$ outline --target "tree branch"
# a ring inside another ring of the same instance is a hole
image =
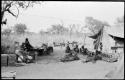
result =
[[[9,9],[11,6],[12,2],[7,3],[6,1],[6,5],[5,7],[3,6],[1,7],[3,7],[1,11],[1,22],[3,19],[4,14],[8,9],[9,11]],[[5,2],[3,2],[4,3],[5,5]]]
[[[12,16],[17,17],[15,14],[10,11],[10,9],[7,10]]]
[[[5,9],[5,11],[9,9],[11,6],[11,4],[14,2],[11,2],[7,4],[4,9]]]
[[[18,7],[14,4],[13,5],[17,8],[18,14],[15,16],[18,17],[19,15],[19,11]]]
[[[29,1],[27,6],[25,7],[28,8],[31,2]]]

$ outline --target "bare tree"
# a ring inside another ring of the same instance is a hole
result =
[[[79,32],[80,26],[80,24],[75,24],[74,28],[73,28],[76,35],[78,36],[78,35],[80,31]]]
[[[124,27],[124,16],[120,17],[119,16],[116,20],[116,21],[114,25],[118,27]]]
[[[62,34],[69,31],[68,30],[68,29],[63,26],[60,24],[55,24],[57,25],[52,25],[52,26],[49,30],[48,28],[48,32],[54,33],[57,34]]]
[[[119,16],[116,20],[116,24],[124,23],[124,16],[120,17]]]
[[[45,33],[46,32],[41,29],[39,33],[41,34],[41,35]]]
[[[92,31],[92,35],[93,34],[99,33],[97,32],[101,30],[99,29],[103,29],[101,28],[105,26],[110,26],[107,22],[103,22],[93,18],[94,17],[86,17],[85,22],[86,23],[85,27],[87,27]]]
[[[27,9],[29,7],[33,7],[34,4],[39,3],[41,2],[35,1],[20,1],[16,0],[18,1],[14,1],[10,0],[12,1],[1,1],[2,3],[1,8],[2,6],[1,13],[1,21],[2,21],[1,25],[6,24],[7,20],[8,19],[3,20],[4,18],[5,13],[8,13],[17,18],[19,14],[19,8]],[[13,12],[11,8],[13,7],[16,8],[18,13],[16,14]]]
[[[69,27],[70,39],[73,31],[73,24],[70,24]]]

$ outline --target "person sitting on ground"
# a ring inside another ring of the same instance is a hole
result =
[[[43,54],[48,54],[47,49],[47,44],[43,43],[45,44],[42,44],[43,52]]]
[[[100,43],[100,51],[102,51],[103,47],[103,45],[101,41]]]
[[[77,44],[75,44],[75,46],[72,51],[71,49],[71,52],[70,52],[72,56],[73,60],[79,60],[78,53],[79,53],[79,49]]]
[[[72,50],[71,50],[69,54],[65,55],[64,58],[59,59],[61,60],[61,62],[73,61],[78,60],[79,60],[79,57],[78,57],[76,52]]]
[[[76,53],[79,53],[79,49],[77,43],[73,49]]]
[[[30,43],[27,37],[25,40],[25,43],[22,44],[23,49],[24,47],[24,52],[25,50],[28,54],[29,52],[31,53],[26,55],[29,57],[30,56],[34,57],[35,55],[36,54],[32,54],[31,51],[34,51],[34,49],[32,45]]]
[[[83,54],[84,54],[85,50],[84,45],[82,45],[82,47],[80,49],[80,53]]]
[[[96,63],[96,59],[97,61],[96,57],[96,53],[94,52],[90,52],[90,55],[88,56],[89,60],[90,61],[94,63]]]
[[[42,44],[41,48],[44,49],[45,52],[47,49],[47,45],[46,44]]]
[[[71,50],[69,46],[69,44],[67,44],[66,48],[65,53],[70,53],[70,49]]]
[[[84,55],[88,55],[89,54],[89,50],[87,48],[83,49],[85,50],[84,53]]]
[[[95,53],[95,59],[97,60],[101,60],[102,58],[101,57],[101,53],[103,52],[96,50]]]
[[[96,62],[94,52],[89,51],[88,54],[88,55],[85,60],[81,61],[84,62],[82,63],[91,62],[95,63]]]
[[[101,51],[96,50],[95,52],[97,56],[98,55],[101,54]]]
[[[30,51],[32,48],[33,50],[33,48],[29,42],[28,38],[26,38],[25,41],[25,46],[27,51]]]

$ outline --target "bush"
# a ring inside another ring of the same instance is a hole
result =
[[[14,52],[10,46],[8,45],[1,45],[1,53],[4,54],[10,54],[14,53]]]
[[[8,36],[9,37],[5,36],[2,36],[1,39],[1,53],[4,54],[9,54],[14,53],[14,41]]]
[[[27,29],[27,26],[24,24],[19,23],[21,24],[16,24],[14,27],[14,29],[15,33],[20,34],[24,34]]]
[[[1,32],[3,33],[1,34],[9,36],[11,34],[12,30],[10,29],[3,29],[5,30]]]

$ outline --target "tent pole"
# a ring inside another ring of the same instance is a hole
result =
[[[85,38],[84,36],[84,46],[85,44],[86,34],[84,34]]]

